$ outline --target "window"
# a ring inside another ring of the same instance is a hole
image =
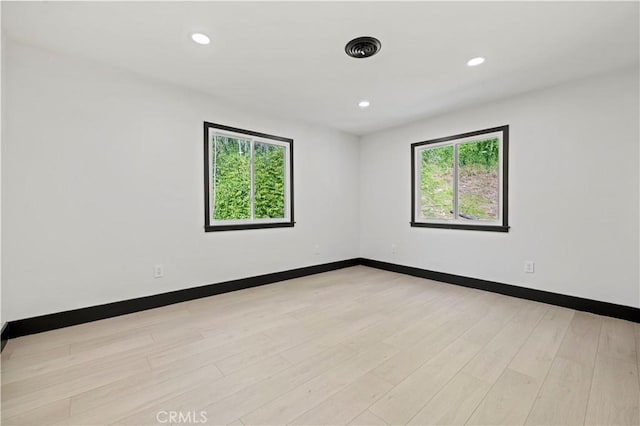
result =
[[[293,216],[293,140],[286,138],[204,122],[205,192],[205,231],[214,231],[282,227],[290,227],[294,225]]]
[[[509,125],[482,130],[411,144],[412,170],[412,213],[411,226],[508,232],[507,198],[508,192],[508,141]]]

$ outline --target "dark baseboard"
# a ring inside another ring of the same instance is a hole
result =
[[[533,289],[474,278],[439,272],[385,262],[362,258],[358,262],[363,265],[375,268],[433,280],[487,291],[568,308],[640,323],[640,309],[632,307],[594,300]]]
[[[358,265],[360,259],[349,259],[340,261],[289,270],[219,283],[173,291],[171,292],[95,306],[23,319],[9,322],[2,334],[2,344],[4,348],[5,338],[13,338],[113,317],[191,300],[244,289],[348,267]]]
[[[617,318],[640,323],[640,309],[632,307],[576,297],[473,278],[362,258],[356,258],[317,265],[213,284],[95,306],[7,322],[2,327],[2,350],[8,339],[118,316],[219,294],[268,284],[358,265],[362,265],[379,269],[487,291]]]
[[[1,337],[0,352],[3,350],[7,343],[9,338],[9,324],[10,323],[6,322],[2,325],[1,333]]]

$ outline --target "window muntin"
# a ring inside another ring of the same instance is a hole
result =
[[[507,232],[507,190],[508,126],[493,128],[412,144],[412,226],[485,230]]]
[[[292,140],[290,139],[205,122],[205,231],[214,231],[293,226]]]

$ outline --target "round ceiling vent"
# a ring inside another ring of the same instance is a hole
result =
[[[356,38],[348,42],[345,47],[345,51],[348,56],[355,58],[366,58],[375,55],[381,48],[381,43],[377,38],[365,36]]]

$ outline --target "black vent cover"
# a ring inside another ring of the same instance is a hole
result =
[[[377,39],[373,37],[366,36],[362,37],[359,37],[348,42],[345,47],[345,51],[348,56],[355,58],[366,58],[372,56],[378,52],[381,48],[381,42]]]

